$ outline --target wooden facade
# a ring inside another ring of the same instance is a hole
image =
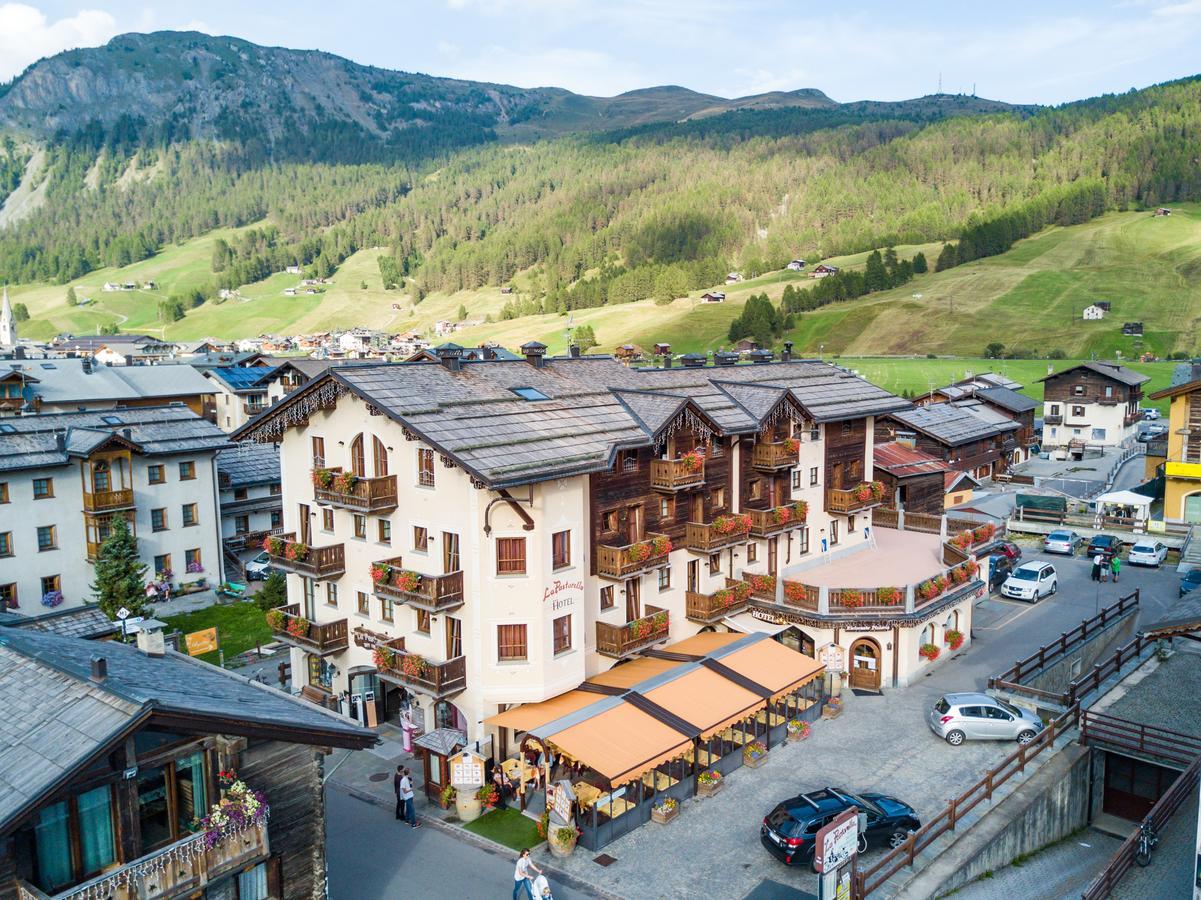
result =
[[[918,473],[900,476],[895,475],[877,463],[874,471],[875,479],[881,481],[886,487],[884,505],[893,508],[901,508],[908,512],[916,512],[934,515],[941,515],[944,508],[944,473],[940,471]]]
[[[1143,398],[1142,385],[1131,385],[1090,368],[1079,366],[1048,376],[1044,381],[1044,404],[1060,404],[1060,409],[1057,414],[1051,406],[1045,420],[1052,425],[1052,418],[1069,415],[1071,406],[1086,406],[1096,404],[1107,407],[1123,407],[1125,424],[1130,425],[1142,418],[1139,406]]]
[[[966,472],[979,479],[1007,472],[1012,451],[1019,445],[1014,432],[992,435],[975,440],[952,445],[921,431],[916,431],[915,448],[942,460],[956,470]],[[881,443],[894,440],[898,430],[913,431],[910,425],[889,418],[876,421],[875,440]]]

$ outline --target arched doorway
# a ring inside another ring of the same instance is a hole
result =
[[[795,626],[790,626],[778,634],[776,640],[797,652],[815,659],[815,642],[810,636]]]
[[[852,643],[850,653],[850,675],[849,682],[852,689],[880,691],[882,660],[879,644],[871,638],[860,638]]]

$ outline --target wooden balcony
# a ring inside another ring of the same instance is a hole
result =
[[[752,594],[750,585],[743,582],[727,579],[727,586],[709,594],[703,594],[691,591],[686,591],[686,616],[689,620],[705,624],[712,624],[726,616],[734,614],[745,609]]]
[[[460,656],[441,663],[432,662],[419,655],[406,651],[395,651],[393,657],[393,664],[381,670],[381,676],[386,680],[406,685],[439,700],[462,692],[466,685],[466,673],[465,656]]]
[[[1124,426],[1128,427],[1144,419],[1144,411],[1140,409],[1132,413],[1126,414],[1123,419]]]
[[[745,513],[750,516],[752,521],[751,534],[758,537],[769,537],[794,528],[804,527],[806,520],[806,514],[801,512],[802,508],[799,503],[792,503],[766,510],[748,509]]]
[[[667,611],[647,605],[647,615],[631,622],[620,625],[613,625],[600,621],[596,622],[597,652],[607,657],[620,659],[647,648],[658,642],[667,639],[669,628],[669,615]]]
[[[670,540],[664,535],[656,533],[648,533],[643,540],[631,544],[615,545],[602,543],[598,545],[596,558],[597,572],[600,577],[616,580],[623,580],[628,577],[666,564],[671,546]],[[654,554],[655,544],[664,545],[669,548],[668,552]],[[643,556],[648,551],[651,555]]]
[[[285,642],[315,654],[322,656],[348,649],[348,626],[345,618],[323,623],[308,622],[307,627],[302,627],[303,618],[298,604],[292,604],[276,610],[283,616],[282,627],[275,627],[268,613],[268,622],[277,638]]]
[[[345,571],[345,556],[343,543],[322,547],[308,547],[304,545],[296,545],[303,548],[303,559],[296,553],[289,554],[288,547],[296,544],[295,532],[279,535],[279,544],[282,548],[279,553],[268,550],[273,566],[282,570],[320,580],[340,577]]]
[[[228,876],[267,859],[270,852],[266,825],[259,825],[221,837],[213,847],[204,849],[205,831],[193,834],[155,852],[114,868],[95,878],[58,893],[48,895],[22,880],[17,882],[17,897],[21,900],[86,900],[101,897],[111,900],[157,900],[202,895],[207,887]]]
[[[651,486],[653,490],[669,493],[698,488],[704,486],[704,468],[703,459],[698,467],[694,462],[691,469],[687,456],[673,459],[656,459],[651,461],[650,472]]]
[[[387,596],[403,602],[412,607],[436,614],[453,610],[464,604],[464,586],[463,571],[458,571],[440,575],[425,575],[402,569],[400,556],[374,564],[373,569],[384,566],[389,568],[388,574],[380,580],[373,580],[376,595]]]
[[[1050,414],[1043,417],[1044,424],[1049,425],[1060,425],[1063,421],[1063,416],[1058,414],[1050,415]]]
[[[826,512],[834,514],[848,514],[868,509],[879,505],[883,502],[883,498],[878,498],[868,490],[866,499],[863,499],[862,485],[849,489],[826,489],[825,494],[825,506]]]
[[[373,514],[390,512],[396,509],[398,504],[397,480],[395,475],[357,478],[352,486],[347,490],[338,489],[336,481],[329,488],[315,487],[315,499],[318,503],[362,513]]]
[[[799,444],[794,440],[772,442],[766,441],[757,441],[752,450],[751,463],[754,468],[763,471],[773,471],[795,467],[799,460]]]
[[[750,539],[747,529],[742,526],[746,523],[741,521],[737,522],[733,531],[724,531],[728,524],[723,526],[723,522],[742,518],[737,516],[718,516],[713,523],[687,523],[685,528],[684,547],[693,552],[707,554],[731,546],[745,543]]]
[[[98,491],[83,491],[84,508],[85,512],[110,512],[134,507],[134,499],[132,487],[118,490]]]
[[[270,404],[263,402],[254,403],[250,402],[243,402],[243,409],[246,416],[252,418],[269,408]]]

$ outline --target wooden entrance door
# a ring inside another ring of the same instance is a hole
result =
[[[871,638],[861,638],[852,644],[850,654],[849,682],[851,687],[863,690],[880,691],[882,662],[879,645]]]
[[[310,508],[308,504],[299,504],[298,540],[307,545],[311,544],[311,533]]]
[[[1105,766],[1105,778],[1103,800],[1103,811],[1131,821],[1139,821],[1146,815],[1179,775],[1177,771],[1107,751]]]

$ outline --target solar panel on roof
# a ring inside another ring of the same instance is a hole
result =
[[[538,389],[530,387],[520,387],[516,388],[511,388],[511,391],[518,396],[528,401],[534,401],[549,400],[550,398]]]

